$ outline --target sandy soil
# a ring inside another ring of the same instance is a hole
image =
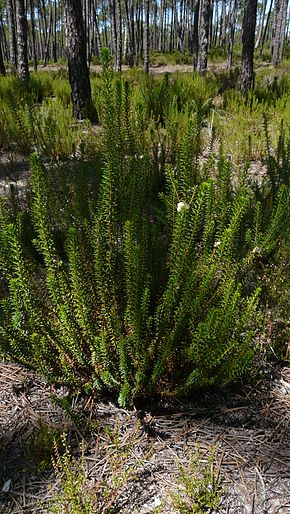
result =
[[[167,73],[186,72],[193,72],[193,66],[189,64],[169,64],[167,65],[155,65],[149,67],[149,72],[154,75],[158,75]],[[62,69],[66,69],[65,66],[50,64],[44,67],[39,65],[39,71],[49,71],[56,72]],[[226,69],[226,63],[222,62],[220,63],[209,63],[208,68],[209,70],[216,71]],[[101,73],[102,69],[102,65],[91,65],[90,70],[96,73]],[[123,65],[121,70],[125,71],[131,68],[127,65]],[[34,70],[31,68],[31,72]],[[142,69],[142,67],[139,68]]]

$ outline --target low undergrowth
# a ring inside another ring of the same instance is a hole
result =
[[[263,115],[268,114],[269,128],[274,146],[278,140],[281,122],[289,123],[290,119],[288,67],[286,62],[283,66],[271,71],[267,68],[257,71],[256,84],[253,92],[245,96],[238,91],[240,78],[239,67],[214,73],[210,72],[205,76],[200,76],[196,73],[179,73],[162,76],[146,76],[142,70],[134,68],[124,72],[123,76],[130,86],[130,105],[136,116],[143,120],[144,126],[149,127],[154,139],[159,139],[161,130],[163,138],[168,142],[167,149],[170,154],[182,139],[184,131],[189,127],[190,116],[193,112],[202,117],[201,133],[205,152],[210,145],[216,150],[222,141],[225,154],[230,156],[235,163],[240,163],[247,159],[262,160],[264,151],[263,128]],[[57,72],[44,72],[32,73],[30,83],[20,83],[14,76],[0,77],[0,149],[5,152],[13,151],[28,155],[34,150],[49,160],[66,160],[77,157],[85,158],[85,154],[93,154],[98,144],[99,138],[95,136],[95,127],[88,122],[80,124],[71,122],[72,110],[69,83],[66,75],[61,69]],[[102,104],[102,77],[93,73],[91,79],[94,103],[97,111],[101,116]]]
[[[51,492],[47,492],[48,500],[40,506],[51,513],[98,514],[111,513],[121,509],[125,506],[135,512],[134,505],[135,489],[142,488],[142,483],[146,478],[149,469],[154,468],[154,449],[148,444],[146,450],[142,446],[141,428],[138,422],[131,428],[130,439],[122,437],[121,427],[116,426],[112,429],[108,426],[103,430],[95,433],[96,448],[92,450],[86,447],[86,443],[82,443],[78,449],[73,449],[68,445],[66,434],[61,435],[61,443],[55,443],[54,454],[52,461],[55,478],[55,483]],[[157,497],[150,498],[150,512],[161,513],[170,505],[176,513],[185,514],[199,514],[203,512],[220,512],[222,507],[222,500],[225,492],[222,482],[220,471],[221,464],[219,451],[214,447],[201,451],[198,442],[195,449],[186,451],[186,460],[178,463],[178,471],[169,491],[160,492]]]

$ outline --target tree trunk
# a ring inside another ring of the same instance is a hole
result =
[[[124,0],[125,12],[125,17],[127,36],[127,46],[128,50],[126,53],[128,65],[133,66],[134,60],[134,49],[133,45],[132,28],[132,24],[130,18],[130,13],[129,9],[128,0]]]
[[[235,28],[237,13],[237,0],[233,0],[231,1],[230,22],[229,26],[230,30],[229,38],[228,57],[227,68],[231,70],[233,58],[234,36],[235,38]]]
[[[102,46],[100,34],[99,29],[99,21],[97,13],[97,8],[93,6],[93,17],[95,25],[96,33],[97,47],[98,55],[101,56],[102,52]]]
[[[43,61],[45,61],[46,51],[46,46],[48,34],[47,15],[46,5],[45,0],[41,0],[39,3],[39,8],[40,16],[42,23],[42,33],[43,31],[42,38],[42,43],[43,47],[42,49]]]
[[[122,26],[121,11],[121,7],[120,0],[116,0],[115,3],[115,13],[116,35],[116,70],[117,72],[121,72],[122,66]]]
[[[89,63],[89,57],[87,39],[87,4],[86,0],[82,0],[81,2],[82,4],[83,20],[84,28],[84,32],[86,44],[86,54],[87,60]]]
[[[159,52],[162,52],[164,50],[163,43],[163,31],[164,13],[164,0],[161,0],[160,2],[160,6],[159,10],[160,14],[160,18],[159,35],[159,43],[158,48]]]
[[[214,7],[212,0],[210,3],[209,24],[209,43],[208,43],[210,48],[212,48],[213,44],[213,25]]]
[[[131,27],[132,43],[133,55],[134,61],[134,65],[137,65],[138,61],[138,56],[136,51],[135,50],[137,38],[136,33],[135,27],[136,27],[135,19],[134,14],[134,0],[132,0],[131,9]]]
[[[116,4],[115,0],[111,2],[110,3],[110,34],[111,52],[114,56],[114,66],[116,70],[117,68],[117,37],[116,16]]]
[[[271,13],[272,10],[273,0],[271,0],[266,21],[266,24],[263,30],[260,49],[260,55],[262,55],[264,45],[269,26]]]
[[[30,0],[30,5],[31,25],[31,29],[32,45],[33,63],[34,71],[37,71],[37,57],[36,44],[35,27],[35,23],[34,8],[35,8],[34,4],[34,0]]]
[[[217,46],[218,37],[219,21],[219,4],[218,0],[215,0],[215,24],[214,39],[213,46]]]
[[[255,45],[256,50],[259,46],[260,46],[262,38],[264,24],[265,20],[266,8],[267,4],[267,0],[263,0],[260,19],[259,29]]]
[[[17,51],[16,28],[16,22],[14,6],[14,1],[12,0],[8,0],[7,6],[8,8],[8,13],[9,35],[10,55],[10,59],[12,70],[12,72],[16,73],[17,67]]]
[[[194,25],[192,42],[193,48],[193,65],[195,71],[197,68],[198,59],[199,45],[199,18],[200,0],[197,0],[194,11]]]
[[[207,55],[208,49],[209,27],[210,5],[210,0],[200,0],[199,26],[199,47],[198,56],[197,71],[202,74],[206,72],[207,68]]]
[[[5,69],[3,56],[2,47],[2,43],[0,40],[0,75],[6,76],[4,75],[6,75],[6,71]]]
[[[220,39],[220,43],[222,48],[225,48],[226,44],[226,0],[222,0],[222,5],[221,24]]]
[[[149,36],[150,38],[149,31],[149,0],[144,0],[144,15],[145,13],[144,19],[145,23],[144,24],[144,70],[147,74],[149,71],[149,57],[150,41]]]
[[[57,5],[56,0],[54,0],[53,17],[53,34],[52,51],[53,61],[56,62],[57,62]]]
[[[16,0],[16,8],[17,30],[17,43],[18,65],[18,75],[20,80],[29,80],[28,50],[27,45],[27,21],[26,17],[24,0]]]
[[[2,48],[3,56],[4,60],[9,61],[9,53],[8,48],[6,34],[3,19],[3,14],[1,10],[0,13],[0,26],[1,32]]]
[[[44,59],[43,66],[45,67],[49,58],[49,50],[51,33],[52,25],[52,10],[50,7],[49,14],[48,29],[47,31],[46,38],[44,55]]]
[[[287,21],[287,20],[288,0],[284,0],[284,3],[282,13],[281,29],[280,36],[281,43],[279,47],[278,59],[280,63],[282,61],[284,52],[285,36]]]
[[[67,47],[69,78],[70,83],[73,108],[73,116],[80,120],[85,118],[89,118],[93,121],[96,117],[96,113],[92,105],[90,79],[89,78],[89,72],[87,64],[86,45],[81,4],[79,0],[66,0],[66,25]]]
[[[244,15],[243,19],[242,36],[242,63],[241,86],[241,91],[246,92],[254,86],[254,69],[253,64],[254,54],[255,32],[256,22],[257,0],[245,0]]]
[[[46,30],[46,12],[47,11],[43,12],[43,6],[41,0],[38,0],[37,5],[38,3],[38,18],[37,16],[38,22],[38,31],[39,39],[40,57],[43,62],[44,59],[45,50]]]
[[[281,62],[283,54],[286,22],[288,4],[288,0],[275,0],[275,18],[274,29],[273,42],[272,49],[273,47],[272,62],[275,67]]]

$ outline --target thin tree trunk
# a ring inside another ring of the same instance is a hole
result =
[[[36,44],[35,27],[34,4],[34,0],[30,0],[30,6],[31,26],[31,31],[32,43],[32,47],[33,63],[34,71],[37,71],[37,57]]]
[[[10,59],[12,70],[12,72],[16,73],[17,67],[17,51],[16,28],[16,21],[14,5],[14,0],[8,0],[7,6],[8,8],[8,17],[9,33],[10,55]]]
[[[241,89],[244,93],[254,86],[254,69],[253,64],[254,54],[255,32],[256,22],[257,0],[245,0],[244,15],[243,19],[242,36],[242,64],[241,85]]]
[[[45,0],[41,0],[40,5],[40,11],[42,22],[43,36],[42,40],[43,44],[43,60],[45,60],[46,52],[46,48],[48,33],[47,14],[46,5]]]
[[[122,66],[122,24],[121,11],[121,7],[120,0],[116,0],[115,8],[115,12],[116,34],[116,70],[117,72],[121,72]]]
[[[4,25],[3,18],[3,14],[1,10],[0,20],[1,28],[1,33],[2,41],[3,47],[2,45],[3,56],[4,60],[9,61],[9,53],[8,48],[6,35]]]
[[[217,46],[218,35],[219,21],[219,4],[218,0],[216,0],[215,3],[215,23],[214,40],[213,45],[216,46]]]
[[[164,13],[164,19],[163,36],[163,51],[166,52],[167,48],[166,46],[167,42],[167,9],[165,4]],[[143,40],[142,41],[143,43]]]
[[[135,40],[135,47],[136,63],[137,65],[140,56],[142,55],[142,49],[141,38],[142,38],[140,26],[140,9],[138,8],[136,3],[136,10],[135,14],[136,16],[135,25],[136,29]]]
[[[197,71],[202,74],[206,72],[207,68],[207,59],[209,31],[209,26],[210,4],[210,0],[200,0],[199,25],[199,47],[198,56]]]
[[[67,44],[68,66],[73,108],[73,116],[80,120],[86,118],[95,119],[96,113],[93,107],[91,96],[91,89],[89,75],[89,70],[87,64],[86,45],[82,12],[82,8],[79,0],[66,0],[65,4],[66,8],[66,26]]]
[[[213,44],[213,24],[214,6],[212,0],[210,3],[209,24],[209,47],[212,48]]]
[[[50,7],[49,15],[48,30],[47,30],[45,46],[44,59],[43,66],[45,67],[49,58],[49,48],[50,40],[52,25],[52,11]]]
[[[149,71],[149,51],[150,47],[149,20],[149,0],[144,0],[144,12],[145,16],[144,31],[144,70],[147,74]]]
[[[16,0],[16,8],[17,30],[17,43],[18,65],[18,75],[20,80],[29,80],[28,50],[27,43],[27,21],[26,17],[24,0]]]
[[[178,17],[178,12],[176,2],[176,0],[174,0],[173,3],[174,18],[174,22],[175,32],[177,36],[177,48],[181,53],[183,49],[182,36],[181,34],[182,30],[182,17],[180,12],[180,18],[179,20]],[[181,0],[180,5],[180,11],[181,11],[182,4],[182,0]]]
[[[157,34],[158,30],[157,23],[157,18],[158,8],[157,1],[155,0],[154,3],[154,16],[153,25],[154,29],[153,36],[153,50],[155,51],[157,48]]]
[[[45,50],[45,46],[47,30],[46,17],[46,11],[47,10],[43,11],[43,5],[41,1],[42,0],[38,0],[38,31],[39,37],[40,53],[42,62],[44,60]]]
[[[260,46],[262,38],[263,30],[265,19],[266,10],[267,4],[267,0],[263,0],[261,13],[260,20],[259,29],[255,45],[256,50],[259,46]]]
[[[109,48],[108,39],[107,21],[106,11],[104,3],[104,0],[102,0],[102,9],[103,21],[104,31],[105,47]]]
[[[284,43],[286,22],[288,4],[288,0],[276,0],[275,5],[275,21],[274,26],[273,49],[272,62],[275,67],[282,61]]]
[[[89,56],[88,52],[87,37],[87,2],[86,0],[82,0],[81,3],[82,3],[83,13],[83,14],[84,32],[86,44],[86,53],[87,59],[89,62],[88,56]]]
[[[220,44],[222,48],[225,48],[226,44],[226,0],[222,0],[222,6],[221,23],[220,40]]]
[[[159,52],[162,52],[164,50],[163,45],[163,30],[164,12],[164,0],[161,0],[160,3],[160,17],[159,36],[159,43],[158,48]]]
[[[114,66],[116,70],[117,68],[117,38],[116,17],[116,4],[115,0],[113,0],[110,4],[110,16],[111,20],[110,31],[111,41],[110,39],[111,47],[111,52],[114,56]]]
[[[96,32],[97,48],[99,56],[101,56],[102,52],[102,46],[100,34],[99,29],[99,21],[97,13],[97,6],[96,6],[94,7],[93,8],[93,15],[95,26]]]
[[[228,57],[227,68],[231,70],[233,59],[233,52],[234,42],[235,32],[235,28],[237,13],[237,0],[232,0],[231,2],[230,19],[229,29],[230,29],[229,38]]]
[[[92,26],[93,28],[94,24],[92,21],[92,2],[91,0],[87,0],[87,50],[88,62],[90,66],[90,64],[92,56],[92,49],[93,33]]]
[[[266,38],[267,33],[269,26],[271,14],[273,4],[273,0],[271,0],[267,17],[265,26],[263,32],[261,42],[260,51],[260,55],[262,55],[263,50]]]
[[[0,75],[6,76],[6,72],[4,62],[2,48],[2,43],[0,40]]]
[[[137,65],[138,59],[137,53],[135,50],[135,45],[136,39],[135,30],[134,11],[134,0],[132,0],[131,7],[131,28],[132,46],[133,54],[134,64]]]
[[[199,45],[199,16],[200,4],[200,0],[197,0],[194,11],[194,21],[193,38],[192,42],[193,46],[193,65],[195,71],[197,68],[198,59]]]
[[[283,58],[284,51],[285,37],[286,28],[287,20],[288,0],[284,0],[284,4],[282,14],[281,30],[280,37],[281,43],[279,47],[278,58],[279,62],[281,62]]]
[[[63,26],[61,26],[60,41],[60,54],[62,58],[65,54],[66,56],[65,47],[65,30]],[[59,7],[60,11],[60,13],[59,17],[61,20],[65,18],[65,7],[62,2]]]
[[[139,55],[140,59],[142,59],[143,53],[143,11],[141,7],[139,5],[138,12],[138,20],[137,24],[138,32],[138,43]]]
[[[126,51],[127,60],[129,65],[132,66],[134,61],[134,56],[133,58],[134,52],[132,34],[132,27],[130,19],[129,10],[128,0],[124,0],[125,12],[125,19],[127,35],[127,47],[128,51]]]
[[[56,0],[54,0],[53,17],[53,28],[52,47],[52,53],[53,61],[56,62],[57,62],[57,5]]]
[[[172,16],[170,30],[169,50],[170,54],[173,51],[174,47],[174,34],[175,16],[175,11],[176,10],[172,9]]]

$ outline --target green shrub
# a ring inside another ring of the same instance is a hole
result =
[[[185,64],[188,65],[193,65],[193,58],[191,53],[185,52],[181,52],[177,50],[174,50],[170,52],[166,52],[152,51],[150,53],[150,66],[155,66],[178,65]]]
[[[65,107],[68,107],[71,103],[71,89],[69,83],[67,79],[62,79],[58,79],[53,81],[52,85],[53,93],[58,100],[60,100],[61,104]]]
[[[40,109],[38,105],[22,102],[18,105],[14,104],[0,103],[0,113],[5,119],[5,124],[0,123],[0,145],[4,147],[17,149],[21,154],[26,155],[36,150],[43,156],[51,160],[67,159],[74,156],[81,151],[80,149],[85,147],[88,141],[87,135],[90,131],[90,124],[87,122],[81,125],[73,122],[71,114],[71,108],[64,107],[60,101],[56,99],[52,100],[44,101]],[[92,140],[96,138],[91,134]]]
[[[203,111],[195,108],[188,117],[185,134],[178,134],[170,110],[163,104],[163,128],[158,120],[133,108],[135,101],[128,82],[114,76],[107,59],[104,66],[100,99],[100,117],[102,125],[102,149],[90,177],[81,171],[70,175],[69,189],[63,188],[69,168],[44,167],[37,153],[31,157],[31,196],[24,211],[17,213],[1,208],[1,261],[3,282],[6,293],[1,305],[0,342],[2,349],[13,358],[38,370],[52,381],[90,390],[108,391],[118,395],[120,405],[126,405],[136,398],[159,394],[168,396],[186,393],[205,386],[225,386],[247,372],[255,352],[254,338],[259,327],[257,315],[260,287],[256,272],[257,263],[269,260],[279,242],[287,238],[287,214],[289,210],[289,187],[284,178],[287,142],[283,135],[275,160],[268,158],[268,180],[262,188],[251,187],[248,183],[246,169],[234,186],[231,165],[221,153],[213,169],[211,156],[202,168],[199,161],[201,149],[200,134]],[[168,82],[165,77],[158,85],[166,90]],[[167,142],[166,126],[171,135]],[[158,139],[161,132],[165,139]]]

